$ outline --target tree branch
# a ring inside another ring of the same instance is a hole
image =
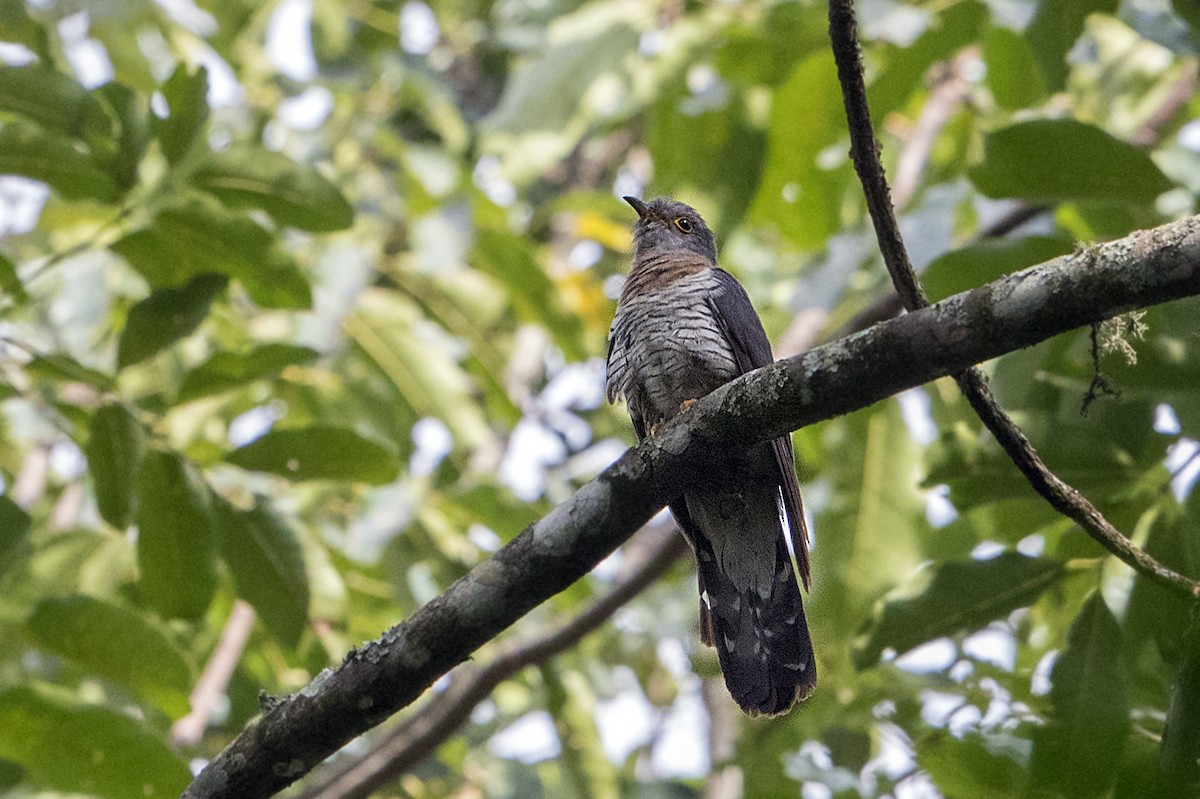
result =
[[[250,726],[204,769],[184,794],[188,799],[258,799],[289,785],[346,742],[414,701],[429,685],[532,608],[586,574],[683,489],[697,468],[714,468],[729,453],[816,422],[863,408],[897,393],[1053,336],[1137,308],[1200,294],[1200,217],[1195,217],[1059,258],[748,374],[714,391],[575,492],[573,496],[378,640],[351,652],[337,670],[325,670],[300,692],[279,702]]]
[[[687,550],[686,542],[671,523],[644,526],[643,533],[655,539],[623,578],[604,596],[566,623],[554,630],[497,656],[484,668],[472,670],[463,665],[453,674],[450,686],[415,714],[390,731],[369,753],[342,765],[319,784],[304,791],[295,799],[364,799],[416,765],[465,723],[476,706],[490,695],[497,685],[528,666],[543,662],[575,645],[663,575]]]
[[[884,170],[879,158],[880,146],[874,135],[866,93],[853,0],[830,0],[830,32],[851,138],[851,156],[861,181],[886,267],[907,311],[929,307],[929,302],[912,267],[894,213]],[[1200,594],[1200,585],[1166,567],[1137,547],[1102,515],[1089,501],[1045,466],[1025,435],[994,400],[981,370],[972,367],[953,376],[977,415],[1034,488],[1058,512],[1072,519],[1102,546],[1136,571],[1171,589]]]

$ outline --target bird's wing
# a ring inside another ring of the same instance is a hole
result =
[[[732,349],[740,375],[774,362],[768,338],[745,290],[735,278],[723,270],[717,269],[718,289],[709,295],[708,302]],[[776,462],[782,498],[788,519],[790,535],[802,579],[807,590],[810,584],[810,572],[808,552],[808,538],[801,496],[795,471],[793,444],[789,436],[781,436],[771,443]]]
[[[628,335],[624,328],[622,317],[618,308],[618,313],[614,318],[609,332],[605,374],[606,399],[611,403],[624,391],[627,367],[626,358],[626,351],[628,344]]]

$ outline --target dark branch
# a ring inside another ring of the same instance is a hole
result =
[[[206,767],[184,794],[191,799],[259,799],[289,785],[342,745],[415,700],[428,686],[532,608],[586,574],[677,494],[697,465],[717,462],[725,453],[776,437],[806,425],[866,407],[892,395],[1063,332],[1139,308],[1200,293],[1200,221],[1197,217],[1126,237],[1079,254],[1062,257],[743,376],[707,396],[575,492],[573,496],[380,639],[350,653],[339,668],[323,672],[301,692],[280,702],[246,730]],[[1175,588],[1192,585],[1184,577],[1160,577]]]
[[[851,156],[862,184],[883,257],[897,292],[909,312],[930,306],[909,260],[889,196],[889,191],[870,117],[857,34],[853,0],[830,0],[830,34],[842,89],[852,145]],[[1091,537],[1132,568],[1167,587],[1188,592],[1197,591],[1198,584],[1164,566],[1137,547],[1075,489],[1052,473],[1044,464],[1021,429],[1001,409],[988,388],[982,371],[972,366],[953,376],[976,414],[1033,487],[1056,510],[1079,524]]]
[[[908,310],[928,306],[928,301],[912,267],[897,223],[884,170],[879,158],[881,146],[875,136],[870,114],[862,68],[861,53],[857,35],[857,26],[853,0],[830,0],[829,13],[831,42],[840,81],[851,141],[851,157],[863,188],[868,208],[884,260],[896,290]]]
[[[472,670],[463,665],[457,669],[448,688],[393,730],[370,752],[338,767],[336,773],[328,776],[320,784],[301,793],[296,799],[364,799],[388,784],[420,762],[467,721],[474,708],[491,694],[495,687],[527,666],[541,663],[575,645],[585,636],[603,624],[618,610],[656,581],[688,548],[671,523],[647,525],[640,534],[654,537],[650,547],[608,593],[571,620],[552,631],[497,656],[484,668]]]

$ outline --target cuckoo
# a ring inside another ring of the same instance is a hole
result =
[[[797,574],[785,537],[790,538],[804,588],[810,584],[807,534],[790,437],[783,436],[732,456],[714,469],[697,464],[696,477],[668,506],[697,558],[700,599],[700,634],[703,642],[716,648],[728,691],[743,710],[751,716],[783,714],[815,689],[816,672]],[[693,207],[661,197],[648,203],[633,197],[624,198],[636,211],[633,267],[624,285],[610,331],[606,389],[609,401],[625,399],[639,441],[654,433],[658,426],[724,383],[773,361],[768,338],[743,286],[718,266],[714,235]]]

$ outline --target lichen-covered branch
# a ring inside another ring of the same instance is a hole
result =
[[[413,767],[468,721],[473,710],[502,682],[528,666],[539,664],[572,647],[664,574],[688,550],[685,541],[670,522],[656,525],[652,521],[638,535],[650,539],[649,548],[609,592],[557,628],[500,653],[484,666],[476,668],[466,663],[453,672],[449,686],[385,736],[370,752],[342,763],[318,785],[309,786],[297,799],[365,799]]]
[[[1200,293],[1200,217],[1167,225],[1043,264],[754,372],[718,389],[579,489],[574,495],[405,621],[348,655],[339,668],[325,671],[299,693],[281,701],[239,735],[195,780],[184,795],[190,799],[255,799],[269,796],[294,781],[344,744],[415,700],[429,685],[531,609],[585,574],[674,497],[696,469],[718,462],[724,453],[775,437],[808,424],[863,408],[897,393],[1069,330],[1139,308]]]

